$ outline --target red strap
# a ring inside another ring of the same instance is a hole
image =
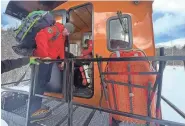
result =
[[[83,80],[82,84],[85,85],[87,85],[87,79],[85,75],[85,71],[84,71],[83,67],[78,68],[80,69]]]
[[[89,40],[88,43],[88,49],[83,50],[82,53],[83,57],[82,55],[83,58],[88,55],[92,53],[93,49],[93,45],[92,40]]]

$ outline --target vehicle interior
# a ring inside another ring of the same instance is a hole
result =
[[[68,14],[69,12],[69,20],[68,22],[72,23],[74,25],[75,29],[74,33],[69,35],[68,40],[68,44],[67,44],[69,53],[74,54],[72,55],[76,58],[87,58],[87,57],[80,56],[83,54],[83,51],[88,49],[88,41],[92,40],[92,5],[88,4],[84,4],[86,5],[79,6],[69,9]],[[93,95],[93,86],[94,88],[93,79],[93,63],[79,63],[82,65],[75,65],[74,76],[74,80],[78,80],[79,81],[74,81],[74,96],[86,98],[91,98]],[[56,70],[56,66],[54,66],[52,72],[52,76],[50,80],[49,87],[51,89],[53,88],[57,89],[56,90],[50,90],[55,92],[59,89],[56,88],[60,87],[60,89],[63,87],[57,86],[53,86],[58,84],[55,83],[61,83],[63,83],[62,82],[61,78],[60,81],[56,82],[55,76],[56,77],[60,73],[59,70]],[[58,11],[54,14],[57,23],[58,22],[65,22],[65,18],[61,16],[62,12]],[[93,50],[89,53],[88,58],[92,57],[93,57]],[[67,57],[70,58],[72,57]]]

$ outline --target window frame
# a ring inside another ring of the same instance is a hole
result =
[[[129,40],[129,46],[126,48],[119,48],[122,50],[128,50],[132,49],[133,43],[132,27],[132,23],[131,16],[127,14],[122,14],[122,18],[127,18],[128,22],[128,30],[129,30],[128,34]],[[119,50],[116,49],[112,49],[110,43],[110,22],[113,20],[117,20],[115,19],[119,20],[119,17],[117,16],[113,16],[109,18],[108,18],[106,23],[107,35],[107,49],[112,52],[117,51]]]
[[[67,22],[67,11],[65,9],[62,9],[58,10],[54,10],[50,12],[53,16],[57,15],[55,16],[61,16],[62,18],[61,23],[64,24]]]

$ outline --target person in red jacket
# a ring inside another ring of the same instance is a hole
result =
[[[87,48],[82,49],[82,52],[80,58],[92,58],[93,44],[92,40],[86,39],[85,42],[86,45],[87,43]],[[83,67],[82,65],[80,68],[81,74],[83,78],[83,80],[82,84],[84,85],[88,85],[87,79],[84,68]]]
[[[36,38],[35,37],[37,47],[35,51],[34,50],[34,55],[39,57],[44,58],[48,57],[52,59],[57,59],[57,57],[60,57],[60,59],[64,59],[65,45],[65,37],[74,31],[74,26],[70,23],[66,23],[65,26],[57,22],[56,22],[54,26],[43,29],[39,32],[37,33]]]
[[[88,47],[86,48],[88,49],[83,49],[81,54],[81,58],[91,58],[92,56],[93,47],[93,43],[92,40],[86,39],[85,41],[85,45],[86,43]]]
[[[57,58],[64,59],[65,57],[65,39],[69,34],[74,32],[74,28],[73,24],[69,23],[67,23],[64,25],[63,25],[60,23],[56,22],[53,26],[47,27],[43,29],[38,32],[35,38],[37,47],[36,48],[33,53],[35,57],[45,58],[54,59],[59,59]],[[47,90],[46,87],[47,83],[49,82],[51,77],[52,63],[48,64],[40,64],[39,67],[38,78],[36,84],[36,93],[39,94],[43,95],[45,90]],[[32,98],[30,113],[31,111],[31,121],[33,122],[39,120],[39,118],[43,118],[50,114],[52,112],[48,109],[50,108],[45,106],[41,106],[42,104],[42,98],[33,96],[35,97]]]

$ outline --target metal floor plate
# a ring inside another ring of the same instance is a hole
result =
[[[107,126],[108,124],[108,114],[106,113],[99,114],[101,112],[90,109],[81,107],[73,106],[73,126],[88,126],[86,125],[95,126]],[[40,125],[41,126],[67,126],[67,120],[68,108],[67,104],[62,102],[56,101],[50,101],[47,100],[43,101],[44,104],[50,106],[52,110],[52,114],[48,116],[45,120],[35,123],[34,122],[34,126]],[[25,106],[21,106],[21,107],[17,109],[12,112],[9,112],[2,110],[2,119],[6,121],[7,122],[9,126],[24,126],[25,124],[26,119],[25,118],[27,107],[25,104]]]

